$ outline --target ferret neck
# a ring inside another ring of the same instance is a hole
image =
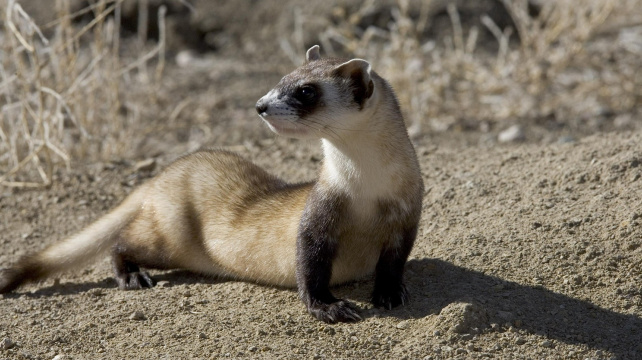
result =
[[[397,179],[407,173],[409,162],[407,158],[414,152],[406,135],[402,132],[402,136],[395,136],[395,129],[386,129],[392,132],[366,132],[354,135],[341,141],[324,139],[322,141],[324,156],[324,163],[321,175],[321,180],[337,190],[345,192],[352,197],[375,198],[389,197],[396,192]]]

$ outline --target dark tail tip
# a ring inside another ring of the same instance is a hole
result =
[[[23,258],[10,268],[0,269],[0,294],[11,292],[23,284],[32,281],[41,279],[45,277],[47,273],[34,256],[28,256]]]
[[[29,280],[29,276],[25,276],[25,272],[15,268],[8,269],[4,269],[0,271],[0,294],[11,292],[17,288],[25,282]]]

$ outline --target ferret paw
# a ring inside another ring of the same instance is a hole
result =
[[[141,271],[119,274],[116,278],[119,289],[124,290],[133,290],[147,288],[151,288],[155,286],[155,281],[151,278],[147,272]]]
[[[344,300],[337,300],[336,302],[330,303],[320,303],[318,302],[308,307],[308,311],[319,320],[333,324],[339,322],[356,322],[362,320],[359,309],[353,304]]]
[[[383,289],[375,289],[372,296],[372,303],[377,307],[382,307],[389,310],[400,305],[405,305],[408,301],[409,298],[407,290],[404,284],[399,284],[399,286],[392,287]]]

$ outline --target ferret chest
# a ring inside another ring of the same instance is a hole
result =
[[[408,216],[403,201],[395,200],[374,199],[369,201],[363,200],[359,201],[352,199],[348,204],[346,212],[342,217],[338,230],[338,234],[339,247],[346,247],[358,253],[364,253],[370,251],[374,251],[378,252],[382,246],[393,245],[398,241],[403,228]]]
[[[382,249],[392,243],[399,241],[399,233],[396,228],[396,224],[385,221],[380,221],[375,217],[364,219],[349,217],[342,225],[337,237],[337,252],[333,262],[332,283],[340,283],[354,279],[364,277],[373,273],[380,256]]]

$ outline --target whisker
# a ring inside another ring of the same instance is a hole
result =
[[[321,126],[317,127],[316,127],[311,124],[305,123],[304,121],[300,121],[299,124],[306,126],[314,130],[321,135],[327,135],[332,138],[333,137],[335,136],[338,137],[338,134],[334,133],[327,133]]]
[[[330,138],[335,139],[344,143],[345,145],[345,141],[341,138],[339,134],[332,130],[329,132],[325,131],[325,129],[323,125],[317,122],[311,120],[305,119],[307,120],[292,121],[294,120],[287,120],[296,125],[303,125],[317,132],[322,138],[324,134]],[[313,124],[319,125],[314,127]]]
[[[342,142],[345,146],[347,143],[332,127],[327,125],[323,125],[322,123],[312,120],[308,119],[305,119],[300,122],[302,123],[307,122],[305,121],[310,122],[314,124],[319,125],[318,131],[319,131],[338,141]],[[306,124],[312,128],[315,128],[310,125]]]
[[[375,132],[379,130],[373,129],[356,129],[344,128],[333,125],[327,124],[329,125],[325,125],[326,127],[333,128],[339,130],[345,131],[362,132]]]
[[[303,125],[308,127],[314,130],[319,133],[323,133],[320,128],[317,128],[305,123],[304,122],[290,119],[285,119],[289,122],[292,123],[295,127],[298,126]]]

